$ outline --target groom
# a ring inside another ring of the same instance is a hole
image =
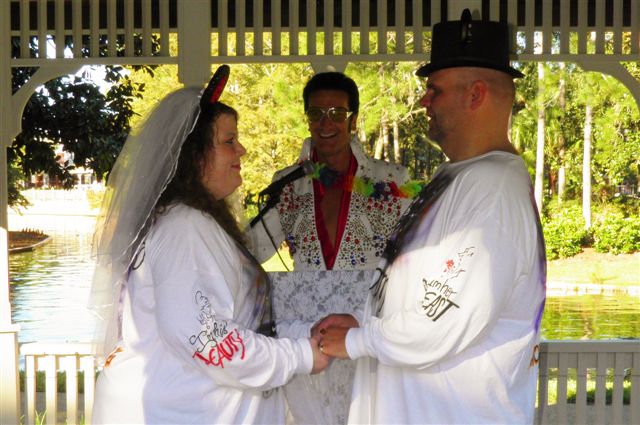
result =
[[[467,8],[459,20],[434,25],[431,62],[419,68],[416,75],[428,78],[422,102],[429,119],[428,137],[439,145],[449,159],[435,175],[448,175],[453,179],[437,199],[418,212],[400,247],[398,254],[370,296],[363,317],[357,322],[349,315],[329,316],[314,329],[322,336],[320,350],[334,357],[358,359],[349,418],[349,423],[532,423],[534,418],[540,321],[544,307],[546,270],[544,243],[537,211],[531,199],[532,188],[527,168],[509,140],[509,123],[515,91],[513,79],[524,75],[509,65],[509,31],[506,23],[473,20]]]

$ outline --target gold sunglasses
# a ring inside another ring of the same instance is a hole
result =
[[[313,106],[309,107],[305,113],[310,123],[311,122],[316,122],[321,120],[325,116],[335,123],[342,123],[346,121],[350,116],[352,112],[345,108],[341,107],[333,107],[325,109],[318,107]]]

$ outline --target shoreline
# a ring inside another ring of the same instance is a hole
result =
[[[567,296],[590,295],[617,295],[622,294],[640,297],[640,286],[628,285],[618,286],[614,285],[590,283],[560,282],[562,281],[549,281],[547,283],[546,296]]]
[[[33,216],[37,216],[36,220],[43,219],[45,221],[47,216],[68,216],[77,217],[98,218],[99,210],[90,208],[86,199],[31,199],[32,205],[28,208],[17,212],[9,207],[8,211],[9,221],[9,230],[20,231],[16,223],[22,220],[16,220],[12,223],[12,216],[15,220],[20,217]],[[549,296],[614,295],[623,294],[640,297],[640,281],[638,285],[617,285],[593,283],[582,283],[553,280],[548,280],[546,294]]]
[[[11,248],[10,246],[8,250],[9,254],[28,252],[32,251],[37,248],[47,243],[51,240],[51,236],[46,235],[38,241],[31,244],[26,245],[22,245]]]

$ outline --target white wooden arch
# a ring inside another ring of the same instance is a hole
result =
[[[475,17],[509,22],[521,43],[513,44],[512,59],[520,61],[552,61],[575,62],[585,69],[607,73],[620,80],[630,91],[640,107],[640,84],[620,63],[640,61],[640,1],[636,0],[0,0],[0,423],[17,423],[19,400],[17,373],[17,329],[12,323],[9,299],[6,149],[21,130],[21,117],[26,103],[37,87],[50,79],[76,72],[84,65],[103,64],[174,64],[178,66],[180,81],[186,85],[202,85],[210,75],[212,64],[309,62],[316,71],[331,67],[343,71],[349,62],[368,61],[428,61],[431,27],[442,19],[458,19],[463,8],[470,8]],[[17,93],[12,93],[11,70],[18,67],[37,67],[38,71]],[[177,35],[178,54],[170,55],[168,39]],[[542,47],[535,49],[534,40],[542,34]],[[36,45],[38,53],[32,58],[30,44]],[[67,49],[55,40],[66,40],[71,47]],[[120,51],[112,40],[118,40],[125,48]],[[133,48],[137,39],[141,45],[139,51]],[[12,56],[12,46],[18,50],[17,58]],[[154,41],[160,43],[157,53],[153,48]],[[577,48],[569,41],[577,36]],[[630,38],[630,46],[622,42]]]

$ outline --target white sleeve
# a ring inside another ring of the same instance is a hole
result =
[[[435,248],[423,247],[398,259],[390,271],[385,302],[402,306],[381,318],[371,317],[359,328],[352,329],[347,333],[346,346],[350,358],[365,356],[376,357],[382,364],[420,368],[426,368],[457,354],[468,348],[489,332],[497,321],[516,280],[516,272],[520,254],[509,235],[490,217],[483,222],[469,222],[458,231],[452,232]]]
[[[248,227],[245,232],[250,241],[250,247],[252,253],[260,263],[263,263],[271,258],[276,252],[276,247],[279,247],[285,239],[279,215],[277,211],[277,206],[270,209],[254,227]],[[269,235],[269,234],[273,237],[273,243]]]
[[[172,230],[180,236],[157,241],[157,255],[150,259],[154,276],[155,308],[160,337],[168,348],[189,368],[194,368],[208,375],[220,385],[241,388],[269,389],[283,385],[296,373],[310,373],[313,363],[313,353],[308,339],[277,339],[264,336],[246,328],[235,319],[237,304],[242,304],[244,292],[226,280],[220,268],[219,257],[208,251],[212,245],[218,245],[219,255],[224,257],[225,243],[217,240],[212,244],[203,238],[215,238],[214,234],[191,235],[188,228]]]

